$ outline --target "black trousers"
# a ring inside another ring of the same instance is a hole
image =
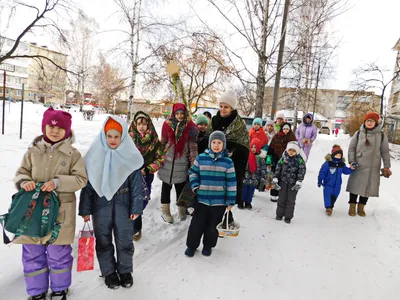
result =
[[[368,200],[368,197],[365,197],[361,196],[351,193],[350,192],[349,199],[349,203],[348,201],[349,205],[351,203],[357,203],[357,198],[359,197],[359,201],[358,203],[360,204],[364,204],[365,206]]]
[[[226,206],[208,206],[198,202],[195,209],[188,232],[187,240],[186,244],[188,248],[192,249],[196,249],[199,247],[201,238],[203,235],[203,245],[206,247],[215,247],[217,243],[218,237],[218,231],[216,227],[221,221],[226,210]]]
[[[171,198],[170,196],[172,188],[172,184],[167,184],[169,183],[162,182],[161,197],[161,203],[164,204],[170,204],[171,202]],[[186,183],[187,182],[184,182],[180,183],[174,184],[176,193],[176,199],[178,199]]]
[[[277,202],[276,216],[279,217],[285,217],[285,219],[292,219],[294,215],[295,206],[296,198],[298,191],[296,190],[292,190],[293,185],[295,184],[290,184],[282,181],[279,183],[281,187],[281,190],[279,190],[279,198]]]

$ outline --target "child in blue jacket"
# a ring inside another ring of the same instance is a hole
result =
[[[340,146],[335,144],[331,150],[331,154],[327,154],[325,158],[326,162],[322,166],[319,173],[318,178],[318,187],[324,186],[324,202],[326,210],[326,214],[331,217],[332,211],[336,200],[340,193],[342,182],[342,174],[348,175],[352,173],[355,167],[350,166],[350,168],[345,165],[345,160],[343,157],[343,152]]]
[[[236,175],[233,161],[229,157],[226,148],[226,138],[223,132],[219,131],[215,131],[210,135],[209,142],[209,148],[203,153],[197,156],[189,172],[189,177],[192,190],[196,193],[198,202],[195,207],[187,238],[185,255],[189,257],[193,257],[197,248],[200,244],[201,237],[203,236],[203,246],[202,254],[205,256],[210,256],[212,252],[212,248],[216,246],[218,238],[218,232],[216,227],[221,221],[226,209],[230,211],[236,200]]]

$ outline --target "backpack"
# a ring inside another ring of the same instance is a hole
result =
[[[12,241],[5,235],[5,231],[15,234],[13,240],[20,236],[25,235],[34,238],[42,238],[52,233],[50,238],[46,245],[54,243],[58,237],[61,225],[57,220],[59,214],[60,202],[55,192],[43,192],[40,188],[44,183],[38,183],[35,190],[28,192],[22,189],[12,196],[12,202],[7,214],[0,215],[0,221],[3,226],[3,240],[6,245]]]
[[[360,130],[358,130],[356,134],[357,146],[358,144],[360,132]],[[381,131],[381,144],[383,142],[384,138],[384,133],[385,132]]]

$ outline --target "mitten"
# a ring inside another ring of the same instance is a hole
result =
[[[318,187],[320,188],[321,187],[321,183],[318,183]]]
[[[389,178],[392,174],[391,170],[389,169],[391,168],[384,168],[382,169],[381,170],[382,174],[385,178]]]
[[[297,181],[296,183],[292,188],[292,190],[297,190],[297,191],[301,188],[302,184],[302,182],[301,181]]]
[[[273,181],[274,189],[278,191],[282,188],[278,185],[279,180],[277,178],[273,178],[272,183]]]
[[[259,156],[261,159],[265,159],[267,155],[267,151],[263,150],[261,150],[261,152]]]

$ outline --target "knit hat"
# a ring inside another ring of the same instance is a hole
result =
[[[270,125],[274,126],[274,124],[275,124],[273,120],[271,120],[267,122],[266,125],[266,126]]]
[[[208,125],[209,121],[207,117],[204,115],[201,114],[197,116],[196,121],[196,125],[198,125],[202,123],[204,123]]]
[[[282,119],[286,118],[285,117],[283,112],[281,111],[279,112],[277,112],[275,120],[276,119],[281,118]]]
[[[104,127],[104,132],[106,133],[110,130],[116,130],[120,132],[121,134],[123,133],[123,129],[121,125],[121,124],[116,121],[111,117],[110,117],[106,123]]]
[[[58,126],[66,131],[65,135],[63,139],[68,138],[71,134],[71,130],[72,118],[71,114],[62,110],[55,110],[52,106],[45,111],[43,115],[42,126],[42,132],[45,137],[46,137],[46,125],[54,126]]]
[[[291,127],[290,124],[286,123],[282,126],[282,132],[284,128],[285,129],[289,129],[290,131]]]
[[[227,149],[226,148],[226,138],[224,133],[220,131],[216,131],[212,132],[209,138],[209,144],[208,146],[210,150],[211,148],[211,144],[213,140],[217,139],[222,141],[223,143],[223,150]]]
[[[262,119],[260,118],[255,118],[253,121],[252,125],[254,126],[254,124],[260,124],[258,125],[262,126]]]
[[[375,121],[377,124],[380,118],[379,114],[375,112],[369,112],[365,115],[364,119],[364,123],[365,121],[370,119]]]
[[[256,147],[256,153],[259,153],[261,150],[261,141],[257,138],[253,138],[250,143],[250,148],[251,150],[254,144]]]
[[[333,157],[338,154],[341,154],[343,158],[343,151],[339,145],[335,144],[336,145],[333,145],[331,152],[331,156]]]
[[[234,110],[237,109],[237,96],[235,92],[231,90],[224,92],[219,98],[218,100],[218,104],[224,103],[227,104],[233,108]]]
[[[300,154],[300,147],[298,143],[299,142],[293,141],[292,141],[288,143],[286,149],[287,152],[290,148],[291,149],[295,150],[297,155]]]

